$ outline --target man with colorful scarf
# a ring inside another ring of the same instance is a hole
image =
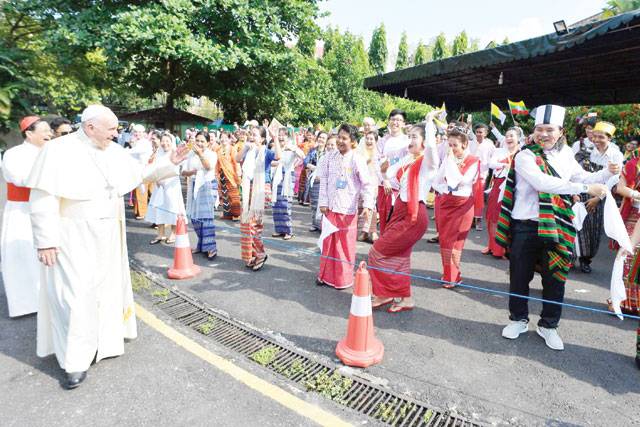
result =
[[[545,301],[536,332],[544,339],[547,346],[555,350],[563,350],[564,346],[557,329],[561,314],[565,283],[571,263],[576,231],[572,222],[571,195],[585,193],[603,198],[606,194],[606,186],[602,184],[613,175],[619,173],[619,166],[615,163],[596,173],[585,172],[575,160],[572,150],[566,145],[563,130],[565,108],[553,105],[542,105],[535,110],[534,144],[527,145],[514,157],[514,167],[509,173],[495,239],[508,250],[510,261],[510,293],[509,306],[511,323],[502,330],[502,337],[515,340],[519,335],[528,331],[528,305],[529,285],[536,270],[540,272],[542,279],[542,297]]]

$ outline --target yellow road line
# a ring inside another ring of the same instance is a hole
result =
[[[322,426],[350,426],[350,424],[330,413],[295,396],[279,387],[268,382],[252,374],[229,361],[211,352],[171,327],[136,303],[136,316],[149,326],[183,348],[249,387],[295,412]]]

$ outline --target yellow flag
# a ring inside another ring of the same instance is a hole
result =
[[[498,106],[493,103],[491,103],[491,115],[499,120],[501,125],[503,125],[506,118],[506,115],[500,110]]]

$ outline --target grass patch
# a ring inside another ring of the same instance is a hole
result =
[[[304,367],[302,361],[299,359],[295,359],[287,368],[286,365],[274,364],[274,368],[276,372],[288,378],[294,377],[300,373],[304,372]]]
[[[423,421],[426,423],[428,423],[431,419],[433,416],[433,411],[430,409],[428,409],[424,415],[423,417]]]
[[[152,292],[152,296],[163,300],[163,302],[167,300],[170,294],[170,290],[165,288],[161,288],[156,290]]]
[[[131,278],[132,290],[137,293],[139,293],[144,290],[149,290],[151,287],[151,282],[148,277],[141,273],[137,271],[130,271]]]
[[[314,391],[325,397],[340,403],[344,403],[343,398],[344,394],[350,389],[353,383],[352,379],[342,376],[335,370],[331,376],[326,372],[319,373],[305,383],[306,387],[308,391]]]
[[[216,320],[213,316],[209,316],[206,322],[201,324],[197,328],[198,331],[205,335],[207,335],[212,332],[216,324]]]
[[[250,357],[250,359],[263,366],[269,365],[276,357],[280,350],[274,346],[267,346],[253,353]]]
[[[377,408],[374,414],[374,418],[377,418],[384,422],[389,422],[392,420],[395,413],[394,409],[398,399],[394,398],[394,400],[386,404],[382,403],[378,404]]]

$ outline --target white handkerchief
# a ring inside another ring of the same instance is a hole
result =
[[[322,251],[324,240],[329,236],[339,230],[326,216],[323,216],[322,223],[322,231],[317,243],[317,245]]]
[[[620,175],[619,174],[615,174],[617,175],[614,175],[607,180],[606,186],[610,189],[611,189],[618,183],[620,179]]]
[[[585,206],[583,202],[576,202],[572,207],[574,215],[573,221],[572,221],[576,231],[581,231],[584,221],[588,213]]]
[[[610,191],[608,191],[605,202],[604,211],[604,230],[607,236],[617,242],[621,248],[625,248],[629,253],[633,253],[633,249],[631,243],[630,238],[620,214],[619,210],[613,197]]]
[[[615,260],[612,271],[610,286],[610,297],[613,309],[618,317],[623,321],[623,318],[620,306],[621,302],[627,299],[624,283],[623,271],[624,263],[626,257],[617,256]]]

